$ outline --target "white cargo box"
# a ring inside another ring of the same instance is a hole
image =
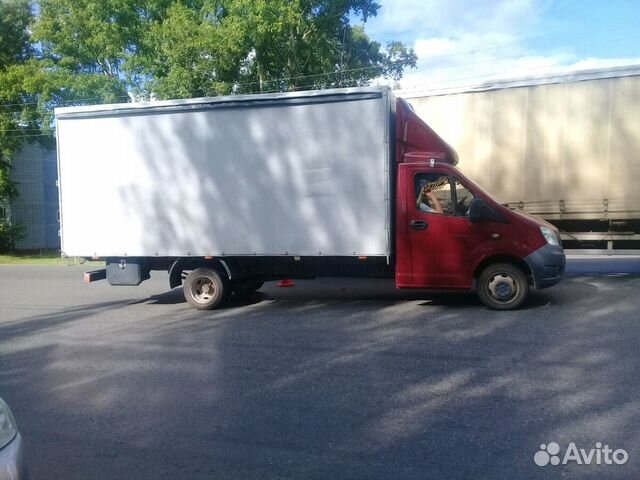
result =
[[[221,97],[174,101],[61,108],[56,110],[60,187],[62,249],[69,256],[204,256],[213,255],[386,256],[390,254],[390,189],[389,180],[391,119],[395,101],[387,88],[359,88],[282,94]]]

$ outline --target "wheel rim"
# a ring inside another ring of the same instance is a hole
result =
[[[191,296],[196,302],[204,304],[210,302],[215,295],[216,291],[216,287],[212,279],[205,276],[201,276],[194,280],[191,285],[190,292]]]
[[[519,290],[517,281],[509,274],[502,272],[496,274],[490,278],[487,284],[487,289],[489,294],[493,300],[502,304],[506,304],[511,302],[518,296]]]

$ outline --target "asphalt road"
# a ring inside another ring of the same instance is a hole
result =
[[[248,300],[214,312],[195,312],[183,300],[180,288],[167,293],[166,275],[157,274],[139,287],[110,287],[104,282],[82,285],[82,267],[0,266],[0,395],[12,406],[26,442],[32,479],[105,479],[402,478],[638,478],[640,474],[640,276],[571,277],[555,288],[535,293],[524,309],[514,312],[488,312],[472,295],[441,295],[396,291],[389,282],[336,280],[298,282],[288,290],[269,285]],[[564,450],[570,441],[589,451],[598,442],[629,452],[626,465],[535,465],[533,458],[542,443],[557,442]]]

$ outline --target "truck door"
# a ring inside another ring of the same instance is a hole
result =
[[[410,263],[411,274],[405,271],[403,275],[397,275],[399,286],[411,287],[448,288],[467,288],[471,287],[473,262],[472,255],[474,243],[480,240],[481,234],[477,226],[468,220],[467,211],[474,194],[444,167],[430,167],[401,164],[406,169],[398,178],[406,183],[399,191],[404,190],[405,200],[405,215],[399,215],[405,222],[405,242],[397,242],[399,249],[405,247],[408,251],[404,252],[405,262],[398,261],[398,267],[406,270]],[[399,224],[399,232],[403,228]]]

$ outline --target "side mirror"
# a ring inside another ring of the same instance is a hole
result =
[[[488,221],[499,222],[504,222],[505,220],[498,214],[483,200],[479,198],[474,198],[471,202],[469,208],[468,216],[471,223],[479,223]]]

